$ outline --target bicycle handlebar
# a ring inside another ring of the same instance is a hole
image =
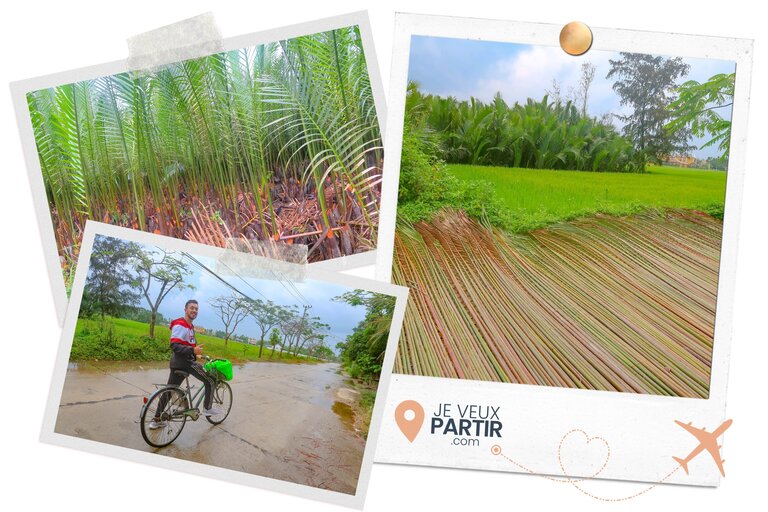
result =
[[[209,356],[207,355],[201,355],[201,358],[203,358],[208,362],[218,361],[224,359],[219,358],[213,359]]]

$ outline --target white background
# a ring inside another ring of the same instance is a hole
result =
[[[641,3],[551,2],[504,3],[475,0],[450,6],[446,1],[372,2],[326,0],[322,2],[168,2],[134,0],[130,2],[20,2],[5,8],[0,18],[3,55],[1,69],[3,83],[126,57],[126,37],[213,9],[225,37],[368,8],[385,88],[387,92],[394,11],[560,23],[578,19],[595,26],[755,38],[752,95],[738,265],[727,414],[735,422],[725,437],[726,476],[718,490],[665,485],[631,501],[602,505],[570,487],[535,476],[375,464],[365,510],[414,510],[536,507],[548,509],[564,505],[571,510],[641,510],[674,505],[701,511],[721,509],[753,497],[763,502],[765,420],[767,343],[764,291],[766,284],[765,247],[768,176],[765,160],[766,72],[764,18],[742,1],[678,3],[648,0]],[[59,333],[8,88],[0,101],[3,157],[0,211],[3,245],[2,344],[4,357],[0,473],[3,508],[62,507],[83,510],[122,510],[179,508],[189,496],[186,506],[232,510],[339,509],[297,498],[39,443],[38,439]],[[588,482],[583,486],[605,497],[633,494],[645,486],[610,482]]]

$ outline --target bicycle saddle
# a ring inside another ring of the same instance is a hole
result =
[[[188,372],[181,370],[174,370],[174,374],[175,374],[181,377],[186,378],[189,376],[189,372]]]

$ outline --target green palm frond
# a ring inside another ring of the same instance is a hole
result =
[[[174,63],[149,73],[123,73],[31,93],[27,97],[45,185],[61,250],[77,244],[87,217],[178,237],[223,241],[229,236],[302,242],[315,248],[312,258],[321,259],[368,249],[375,244],[382,160],[381,139],[359,29],[349,27]]]

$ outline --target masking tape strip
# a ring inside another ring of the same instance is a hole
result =
[[[235,275],[253,278],[300,282],[305,279],[307,271],[307,259],[308,249],[306,245],[298,244],[289,245],[281,242],[253,240],[246,240],[230,237],[224,250],[216,263],[216,272],[225,275]]]
[[[128,38],[127,43],[129,54],[127,63],[130,71],[145,70],[153,70],[168,64],[222,52],[223,45],[221,32],[215,20],[213,13],[209,12],[165,26]]]

